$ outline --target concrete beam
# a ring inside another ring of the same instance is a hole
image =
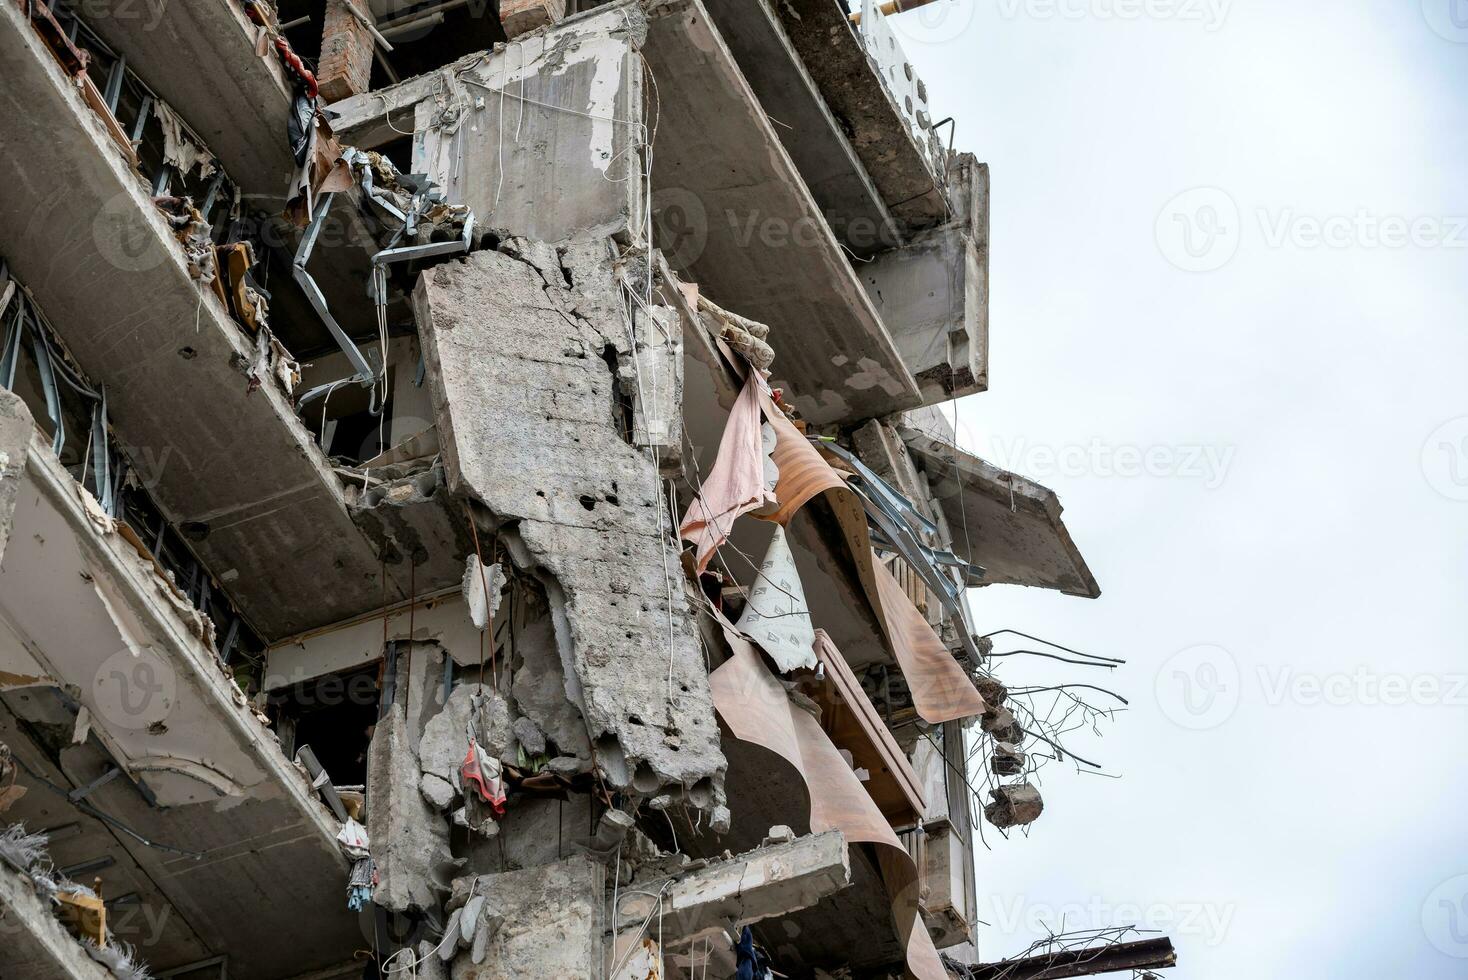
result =
[[[761,847],[726,860],[708,863],[696,869],[663,879],[636,881],[620,894],[610,922],[617,933],[637,929],[650,913],[657,915],[657,895],[662,894],[661,933],[665,946],[672,947],[710,929],[736,933],[744,926],[813,906],[851,884],[851,870],[846,842],[841,832],[834,830]]]
[[[918,405],[919,391],[891,337],[728,47],[698,0],[662,0],[652,6],[646,56],[660,87],[660,117],[653,173],[656,199],[655,241],[682,277],[697,282],[713,301],[731,312],[771,326],[770,342],[778,352],[771,382],[784,388],[805,417],[817,423],[859,420]]]
[[[341,619],[407,596],[406,567],[384,589],[378,557],[350,519],[340,483],[291,405],[290,394],[268,377],[257,389],[247,376],[256,345],[230,318],[218,298],[190,277],[181,247],[143,187],[15,4],[0,4],[0,55],[7,67],[6,84],[0,88],[0,165],[9,176],[0,186],[0,251],[31,290],[88,377],[106,387],[113,429],[161,510],[174,523],[192,522],[208,528],[194,548],[259,633],[271,639]]]
[[[834,113],[848,125],[853,146],[896,220],[909,232],[931,227],[949,220],[948,204],[940,180],[875,66],[857,27],[850,22],[846,5],[832,0],[784,0],[773,4],[792,42]]]
[[[838,240],[855,254],[865,257],[903,242],[895,221],[856,151],[785,32],[769,3],[745,0],[706,0],[705,4],[735,58]]]

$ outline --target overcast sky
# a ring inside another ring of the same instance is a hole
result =
[[[1468,3],[1463,0],[938,0],[938,7],[895,18],[939,116],[958,116],[957,144],[992,165],[991,390],[958,403],[965,447],[1052,487],[1104,593],[1097,601],[1002,586],[973,595],[983,628],[1013,627],[1130,662],[1113,676],[1022,656],[1002,661],[1008,684],[1065,679],[1110,684],[1132,699],[1131,710],[1073,747],[1125,777],[1116,781],[1052,766],[1042,775],[1046,812],[1032,830],[979,854],[979,889],[985,959],[1016,953],[1064,914],[1070,929],[1148,920],[1168,930],[1180,950],[1176,980],[1260,977],[1462,978],[1468,971],[1468,698],[1464,603],[1468,582]]]

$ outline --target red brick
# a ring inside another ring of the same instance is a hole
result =
[[[370,86],[374,40],[369,30],[348,10],[348,0],[326,0],[322,46],[317,75],[322,99],[328,103],[366,92]],[[354,7],[370,19],[371,13],[365,0],[356,0]]]

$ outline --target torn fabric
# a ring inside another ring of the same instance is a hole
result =
[[[309,224],[315,212],[318,198],[322,195],[347,191],[355,184],[350,167],[344,158],[344,149],[335,137],[324,115],[318,111],[314,114],[304,161],[292,182],[285,211],[286,217],[301,228]]]
[[[679,527],[681,538],[695,543],[696,572],[702,573],[719,547],[726,541],[737,517],[773,501],[766,490],[765,463],[761,431],[761,401],[768,400],[763,381],[756,371],[747,371],[745,384],[732,409],[723,434],[715,463]]]
[[[893,654],[904,674],[919,716],[931,724],[981,714],[986,708],[983,698],[908,596],[880,563],[872,550],[868,518],[861,498],[766,395],[763,407],[778,438],[773,458],[781,473],[777,491],[779,506],[767,519],[787,525],[807,502],[824,493],[846,538],[861,583]]]
[[[873,556],[873,570],[878,592],[879,618],[885,628],[891,650],[903,673],[919,716],[932,725],[981,714],[987,710],[987,705],[971,680],[887,568]]]
[[[722,627],[733,657],[710,674],[714,703],[720,717],[738,739],[756,744],[782,757],[796,769],[807,787],[810,801],[810,832],[841,831],[849,843],[864,842],[875,845],[880,871],[892,901],[892,913],[899,938],[905,949],[908,974],[918,980],[946,980],[947,974],[923,922],[918,905],[920,882],[917,866],[848,764],[811,714],[792,704],[778,679],[765,666],[752,645],[725,621]]]
[[[193,170],[198,169],[200,178],[211,176],[216,169],[214,156],[208,149],[194,140],[175,111],[162,100],[155,100],[153,110],[161,127],[164,140],[163,156],[164,162],[175,167],[181,177],[187,177]]]
[[[799,668],[815,669],[817,662],[814,650],[815,635],[805,594],[783,527],[778,524],[748,597],[746,605],[736,627],[755,641],[773,660],[783,674]]]

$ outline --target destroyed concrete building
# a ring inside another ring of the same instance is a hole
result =
[[[225,0],[0,0],[0,829],[0,978],[95,978],[612,977],[946,977],[978,962],[976,816],[1009,828],[1041,814],[1028,754],[1039,734],[996,677],[967,589],[1005,583],[1098,596],[1051,491],[960,451],[938,407],[988,386],[988,171],[928,109],[926,91],[878,3],[854,13],[832,0]]]

